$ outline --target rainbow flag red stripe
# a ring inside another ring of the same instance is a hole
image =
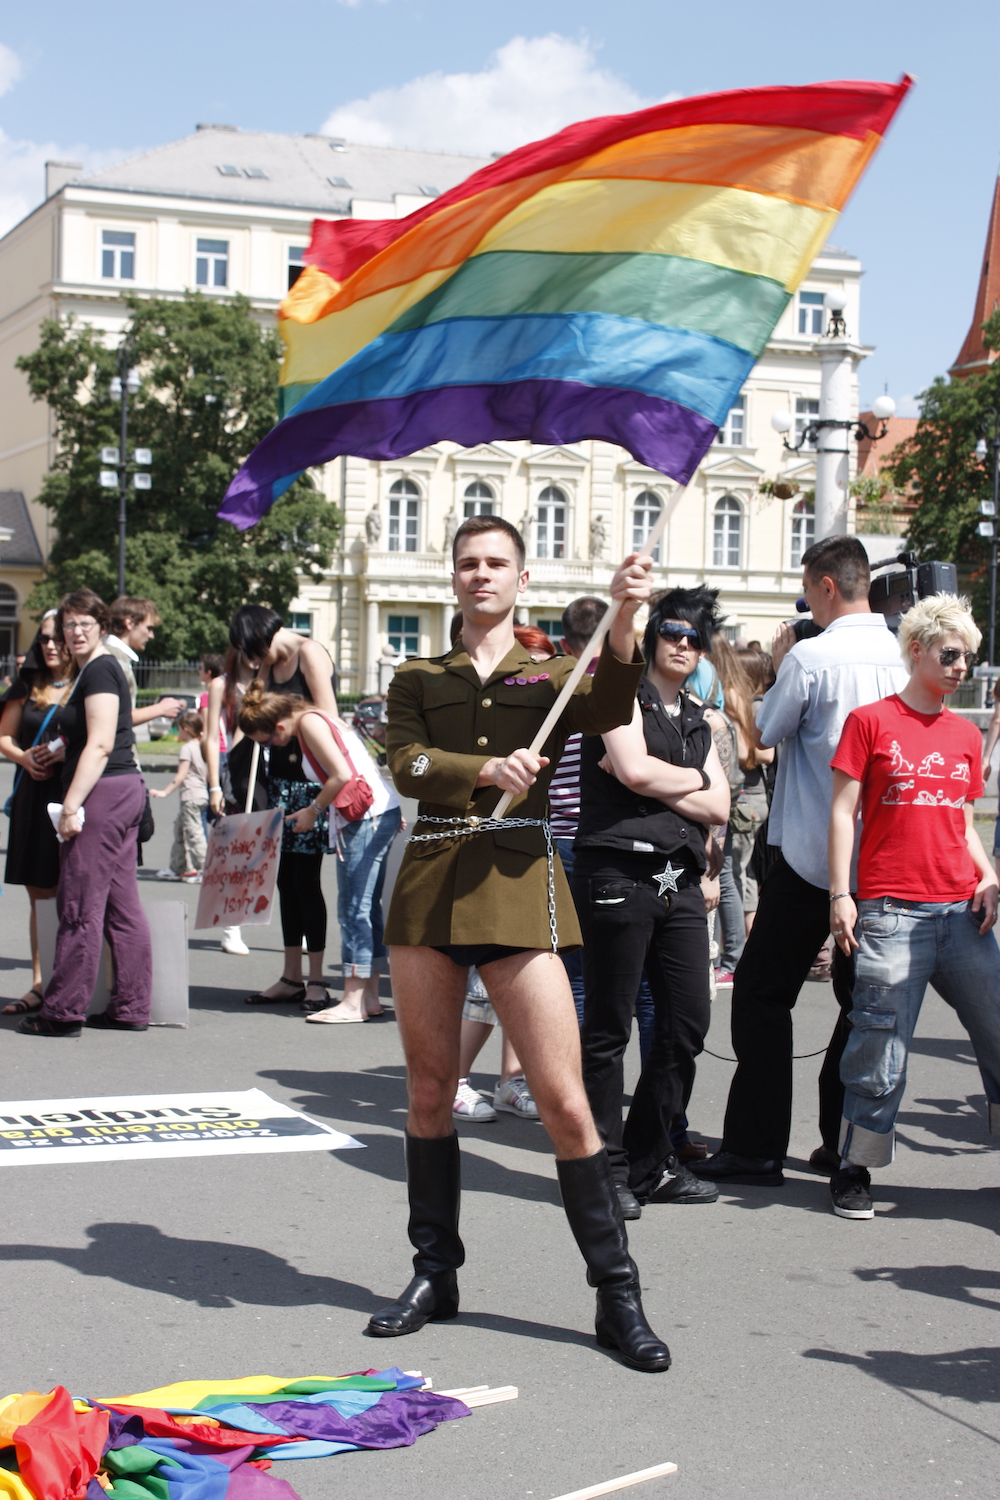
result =
[[[347,453],[371,459],[396,458],[446,438],[466,446],[502,438],[559,444],[594,437],[620,444],[639,460],[685,484],[706,451],[792,294],[802,281],[910,86],[907,76],[898,83],[843,82],[709,94],[621,116],[585,121],[503,157],[404,220],[315,222],[308,265],[281,308],[283,420],[254,451],[230,486],[220,514],[242,528],[253,524],[303,469]]]

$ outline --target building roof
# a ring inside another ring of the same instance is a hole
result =
[[[245,204],[300,207],[327,215],[350,214],[352,198],[391,203],[395,195],[434,197],[459,183],[489,160],[479,157],[358,145],[328,136],[246,131],[231,126],[200,125],[193,134],[95,173],[72,176],[73,184],[129,192],[149,192]]]
[[[857,445],[857,471],[860,476],[875,476],[879,473],[881,463],[890,458],[896,449],[916,432],[919,419],[892,416],[885,423],[887,430],[884,438],[879,441],[862,438]],[[859,419],[872,431],[878,431],[883,424],[868,411],[859,413]]]
[[[994,191],[983,261],[972,321],[959,354],[949,373],[952,379],[960,379],[983,372],[997,356],[996,351],[987,350],[983,342],[982,326],[1000,304],[1000,176]]]
[[[10,542],[0,545],[0,567],[42,567],[44,560],[24,495],[21,491],[7,490],[0,492],[0,526],[13,532]]]

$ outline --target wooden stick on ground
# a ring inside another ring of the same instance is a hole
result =
[[[558,1497],[555,1500],[595,1500],[600,1497],[656,1478],[677,1472],[677,1465],[671,1462],[667,1462]]]
[[[620,601],[614,599],[599,623],[591,639],[559,693],[529,748],[532,754],[537,755],[560,717],[592,659],[600,653],[603,641],[620,609]],[[671,515],[685,494],[687,486],[673,494],[663,508],[640,551],[646,554],[651,553],[661,538]],[[491,817],[502,820],[516,793],[504,792]]]
[[[519,1392],[517,1386],[503,1386],[495,1388],[474,1389],[465,1391],[457,1390],[442,1392],[437,1394],[454,1397],[460,1400],[470,1408],[474,1408],[511,1400],[518,1399]]]

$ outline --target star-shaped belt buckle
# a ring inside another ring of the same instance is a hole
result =
[[[677,880],[684,872],[682,867],[675,869],[669,861],[664,870],[654,874],[652,878],[658,883],[658,896],[665,897],[668,892],[678,892]]]

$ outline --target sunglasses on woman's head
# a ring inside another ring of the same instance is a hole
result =
[[[942,666],[948,668],[957,662],[961,657],[964,661],[967,669],[971,670],[979,661],[978,655],[970,651],[964,651],[957,648],[942,648],[939,653],[939,659]]]
[[[700,644],[698,632],[671,621],[662,621],[657,628],[658,635],[665,640],[676,642],[686,640],[693,649],[699,649]]]

